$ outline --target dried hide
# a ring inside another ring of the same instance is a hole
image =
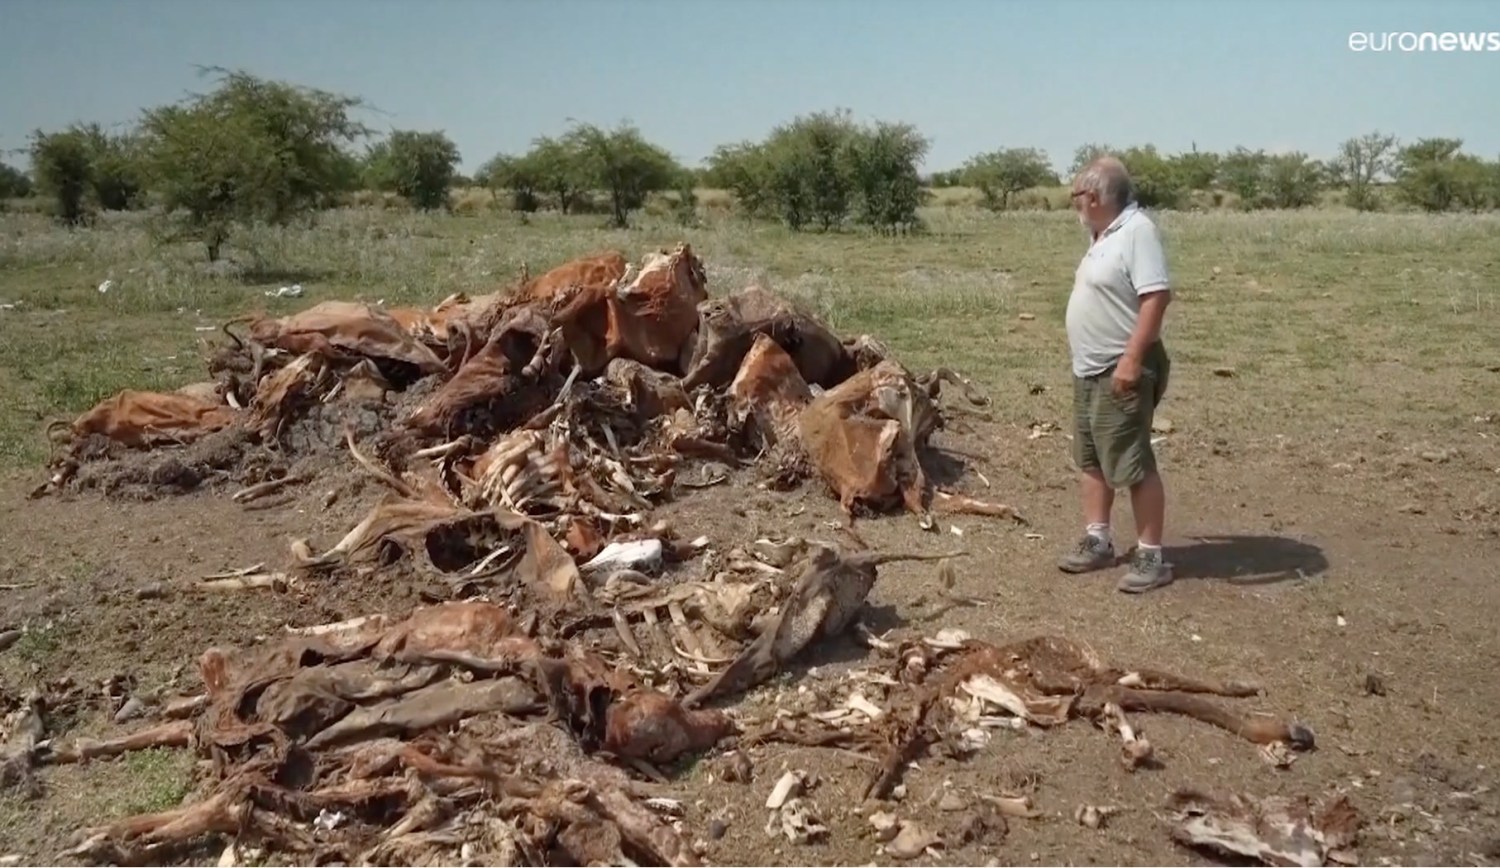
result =
[[[1204,697],[1211,695],[1230,697],[1255,697],[1258,688],[1250,684],[1194,679],[1158,670],[1107,666],[1085,645],[1058,636],[1043,636],[1002,646],[975,641],[965,641],[953,655],[944,660],[935,685],[936,694],[951,702],[956,716],[972,724],[994,707],[1039,726],[1052,727],[1079,716],[1118,732],[1123,742],[1122,761],[1131,770],[1152,758],[1152,747],[1124,717],[1125,712],[1177,713],[1218,727],[1258,745],[1286,745],[1301,750],[1311,749],[1315,737],[1307,727],[1269,714],[1240,712]]]
[[[838,497],[846,516],[852,518],[857,504],[883,510],[897,504],[923,517],[924,526],[929,526],[929,510],[1026,520],[1011,506],[934,489],[918,456],[942,421],[934,396],[941,380],[957,380],[969,390],[969,385],[942,368],[920,382],[897,362],[887,359],[861,371],[814,400],[798,416],[798,431],[810,461]]]
[[[691,709],[716,696],[743,692],[773,677],[797,656],[821,640],[838,638],[855,620],[877,578],[877,567],[896,561],[939,560],[956,554],[932,555],[888,554],[864,551],[845,555],[822,545],[814,546],[801,562],[792,590],[760,634],[723,670],[684,699],[683,706]]]
[[[562,304],[552,319],[561,326],[563,338],[587,377],[596,375],[614,358],[628,358],[659,369],[680,371],[693,347],[698,324],[697,305],[708,298],[703,265],[687,243],[672,250],[647,254],[635,280],[619,288],[579,287],[564,292]]]
[[[284,318],[250,317],[235,322],[249,320],[249,339],[258,346],[280,349],[296,355],[317,352],[334,361],[353,362],[362,359],[400,363],[411,366],[418,375],[442,374],[448,372],[445,363],[432,349],[419,341],[388,313],[363,303],[342,301],[326,301]]]
[[[404,558],[415,558],[445,575],[467,570],[471,573],[489,554],[507,545],[523,552],[510,569],[520,586],[550,606],[563,606],[587,590],[570,555],[537,521],[502,509],[475,511],[445,502],[390,498],[378,505],[336,545],[323,554],[314,556],[306,540],[294,541],[292,551],[298,569],[319,570],[361,563],[389,564]]]
[[[634,415],[638,424],[643,427],[649,425],[655,420],[667,417],[680,410],[689,410],[692,405],[678,378],[671,376],[632,359],[616,358],[608,363],[603,374],[605,382],[619,390],[627,399],[626,406]]]
[[[262,379],[251,403],[247,426],[256,432],[264,443],[277,440],[282,429],[304,406],[321,400],[327,393],[334,378],[323,357],[317,353],[306,353]],[[367,365],[369,361],[361,361],[360,365]]]
[[[1361,821],[1358,813],[1344,795],[1332,796],[1315,805],[1305,797],[1274,796],[1258,799],[1238,794],[1220,797],[1192,790],[1178,790],[1169,799],[1169,808],[1174,814],[1173,839],[1185,845],[1215,850],[1222,854],[1253,858],[1266,865],[1317,868],[1331,862],[1347,865],[1360,864],[1354,849]]]
[[[736,422],[741,425],[750,420],[768,447],[780,443],[796,443],[798,436],[798,418],[804,408],[813,400],[813,396],[791,356],[768,335],[758,334],[728,389]]]
[[[405,426],[418,433],[450,437],[463,432],[484,437],[523,421],[551,403],[561,358],[546,315],[536,304],[508,308],[482,348],[464,362],[455,375],[402,420]]]
[[[205,435],[233,426],[239,419],[238,412],[220,400],[211,400],[200,394],[188,392],[152,392],[126,389],[102,401],[70,423],[57,422],[48,427],[48,433],[55,441],[60,438],[55,432],[65,429],[75,447],[95,435],[130,449],[149,449],[160,445],[189,443]]]
[[[705,302],[699,306],[698,336],[683,380],[684,388],[691,390],[702,384],[720,389],[729,382],[759,335],[768,337],[786,351],[805,381],[829,389],[857,371],[856,361],[834,333],[816,318],[760,286],[752,286],[722,298]]]
[[[864,503],[881,510],[898,501],[910,512],[926,514],[927,481],[917,454],[938,422],[937,408],[898,363],[887,361],[859,373],[815,399],[798,417],[798,433],[814,466],[837,495],[846,514],[852,515],[856,504]]]
[[[643,805],[636,788],[620,771],[588,755],[600,751],[628,760],[665,763],[712,746],[734,728],[720,712],[686,712],[672,699],[611,670],[602,659],[573,646],[547,651],[516,628],[503,608],[471,601],[422,608],[394,624],[379,616],[348,624],[309,628],[259,652],[210,649],[199,661],[207,696],[195,721],[147,730],[128,749],[184,745],[183,724],[197,729],[192,745],[212,759],[213,780],[201,799],[160,813],[129,817],[81,833],[82,842],[67,855],[99,863],[165,863],[168,857],[217,838],[247,836],[277,858],[371,864],[399,855],[403,863],[450,864],[488,852],[494,864],[570,863],[697,865],[684,840]],[[337,813],[350,821],[310,830],[317,818]],[[463,819],[480,810],[486,819],[476,824]]]
[[[517,303],[536,302],[551,303],[561,294],[570,289],[609,289],[615,287],[625,276],[628,270],[628,261],[620,251],[602,251],[564,263],[535,278],[524,281],[512,297]]]
[[[448,344],[450,328],[455,322],[479,316],[498,300],[499,295],[488,295],[471,298],[463,293],[455,293],[445,298],[431,309],[412,307],[387,308],[384,312],[397,322],[400,326],[420,342],[431,345],[444,346]]]

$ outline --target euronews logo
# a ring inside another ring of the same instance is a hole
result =
[[[1500,52],[1500,32],[1385,32],[1381,33],[1356,31],[1349,34],[1348,47],[1353,51],[1393,52]]]

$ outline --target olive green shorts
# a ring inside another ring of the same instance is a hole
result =
[[[1084,378],[1074,377],[1074,406],[1073,459],[1080,470],[1099,470],[1113,489],[1131,488],[1156,469],[1156,460],[1151,442],[1152,426],[1155,410],[1165,394],[1170,370],[1170,360],[1162,342],[1158,341],[1147,351],[1136,388],[1121,396],[1114,395],[1112,385],[1113,367],[1093,377]]]

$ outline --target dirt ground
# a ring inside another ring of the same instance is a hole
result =
[[[965,486],[1019,508],[1031,524],[968,517],[942,522],[936,535],[902,514],[859,521],[857,530],[875,549],[922,552],[963,548],[956,591],[979,603],[942,610],[933,563],[897,563],[882,568],[864,620],[893,639],[956,626],[994,643],[1053,633],[1088,642],[1107,662],[1259,683],[1265,695],[1231,702],[1295,718],[1313,728],[1318,747],[1283,770],[1264,762],[1252,745],[1202,723],[1166,716],[1137,716],[1163,766],[1129,773],[1119,764],[1117,738],[1080,720],[1048,730],[1000,731],[986,749],[965,761],[923,759],[905,775],[906,795],[890,809],[944,836],[949,844],[911,864],[1215,864],[1216,858],[1174,845],[1162,816],[1166,795],[1181,786],[1259,796],[1347,793],[1364,821],[1357,853],[1362,864],[1493,864],[1500,859],[1500,800],[1495,791],[1500,741],[1492,726],[1500,648],[1492,622],[1500,599],[1500,424],[1480,418],[1450,433],[1451,453],[1424,455],[1397,438],[1311,441],[1297,443],[1214,430],[1188,407],[1159,448],[1170,491],[1168,554],[1179,578],[1173,586],[1136,598],[1114,591],[1115,574],[1064,576],[1052,563],[1080,530],[1061,398],[1026,396],[1018,387],[1005,401],[1036,401],[1035,417],[1062,427],[1034,438],[1030,428],[988,420],[948,398],[949,426],[934,443],[971,456]],[[269,508],[241,507],[224,486],[146,501],[89,493],[25,500],[42,474],[14,474],[0,491],[1,630],[25,625],[29,632],[0,655],[0,682],[14,689],[67,677],[84,684],[123,675],[140,685],[196,685],[196,656],[209,647],[249,643],[282,630],[382,611],[403,615],[432,591],[397,575],[361,585],[321,583],[289,591],[201,592],[186,586],[207,574],[254,565],[283,566],[291,539],[308,536],[317,550],[341,537],[380,492],[334,469]],[[752,749],[753,783],[719,781],[715,752],[675,772],[687,828],[712,864],[893,864],[873,837],[858,795],[874,760],[848,751],[774,746]],[[193,760],[184,750],[43,770],[40,794],[0,796],[0,854],[52,864],[77,829],[132,812],[170,808],[196,785]],[[741,477],[736,484],[679,492],[660,512],[685,539],[706,534],[718,548],[792,534],[832,540],[838,504],[816,483],[788,493],[758,491]],[[800,846],[767,834],[764,798],[786,768],[817,775],[808,797],[831,833],[822,841]],[[731,707],[737,715],[789,703],[850,667],[873,664],[874,652],[850,640],[819,649],[808,665]],[[984,793],[1027,792],[1042,815],[961,838]],[[1081,804],[1120,808],[1101,829],[1085,828],[1072,816]],[[66,738],[115,729],[100,712],[72,720]],[[1117,504],[1117,538],[1133,540],[1126,500]]]

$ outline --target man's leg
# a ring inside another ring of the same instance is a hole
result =
[[[1138,593],[1171,583],[1171,574],[1161,555],[1165,513],[1165,489],[1150,440],[1155,406],[1164,393],[1166,369],[1164,354],[1154,353],[1145,367],[1143,379],[1130,395],[1108,399],[1107,444],[1101,436],[1099,449],[1106,476],[1114,485],[1129,488],[1138,541],[1129,569],[1119,584],[1120,591]]]
[[[1107,388],[1107,381],[1074,378],[1074,394],[1073,459],[1080,472],[1080,489],[1086,531],[1072,549],[1058,562],[1059,570],[1070,573],[1082,573],[1113,566],[1117,560],[1110,532],[1110,522],[1115,492],[1107,482],[1101,468],[1095,440],[1095,431],[1099,400],[1098,388]]]

